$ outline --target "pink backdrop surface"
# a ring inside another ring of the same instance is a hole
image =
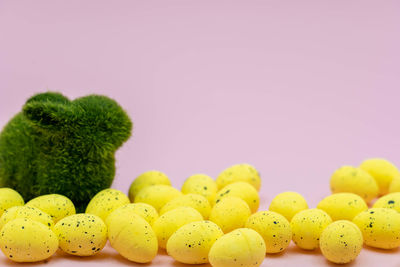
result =
[[[400,1],[53,1],[2,1],[0,6],[0,127],[4,126],[11,117],[20,110],[26,99],[35,93],[50,90],[59,91],[72,98],[94,93],[112,96],[127,110],[135,123],[133,137],[117,152],[117,172],[113,187],[126,192],[132,180],[145,170],[156,169],[167,173],[175,187],[180,187],[187,176],[203,172],[215,178],[221,170],[233,164],[246,162],[254,165],[262,173],[261,209],[267,209],[271,199],[280,192],[291,190],[303,194],[312,208],[329,193],[329,178],[335,169],[346,164],[357,165],[367,157],[384,157],[400,165],[399,97],[400,93]],[[45,266],[134,266],[108,247],[102,253],[92,258],[75,258],[58,252]],[[263,266],[330,266],[319,252],[304,252],[292,245],[285,253],[265,258]],[[387,252],[365,248],[352,266],[400,266],[399,250]],[[153,266],[183,266],[162,253],[153,262]],[[1,254],[0,265],[14,265]]]

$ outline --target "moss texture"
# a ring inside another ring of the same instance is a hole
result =
[[[22,111],[11,119],[0,134],[0,187],[9,187],[18,191],[26,201],[43,194],[58,193],[66,196],[72,200],[79,211],[83,211],[91,198],[100,190],[110,187],[115,174],[115,160],[114,155],[117,149],[130,137],[133,125],[127,113],[119,106],[117,102],[107,97],[98,95],[91,95],[79,98],[71,101],[60,93],[52,92],[48,92],[35,95],[26,101]]]

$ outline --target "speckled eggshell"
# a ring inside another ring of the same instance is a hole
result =
[[[400,173],[396,166],[390,162],[384,159],[376,158],[368,159],[361,163],[360,168],[367,172],[374,178],[378,185],[380,195],[388,194],[389,187],[394,177],[399,177]]]
[[[36,208],[27,206],[15,206],[6,210],[3,214],[0,219],[0,231],[4,225],[10,221],[19,218],[24,218],[33,220],[39,222],[43,223],[46,226],[50,227],[50,228],[54,226],[54,223],[50,215]]]
[[[2,215],[5,210],[14,206],[22,206],[24,205],[24,201],[21,195],[16,191],[12,189],[8,188],[0,188],[0,216]]]
[[[351,193],[336,193],[328,196],[321,201],[316,207],[323,210],[329,214],[333,221],[340,220],[351,220],[357,215],[363,211],[367,210],[368,207],[364,200],[358,195]]]
[[[196,210],[190,207],[179,207],[170,211],[169,211],[162,215],[157,219],[153,225],[153,228],[156,234],[158,241],[159,247],[166,248],[166,244],[173,233],[185,224],[197,221],[202,221],[203,219],[202,215]]]
[[[218,188],[221,189],[232,183],[243,181],[241,182],[246,182],[250,184],[259,192],[261,185],[261,179],[260,175],[256,169],[252,165],[243,163],[245,164],[239,164],[231,166],[221,172],[217,178],[216,181]]]
[[[290,222],[293,216],[300,211],[308,209],[308,205],[306,201],[302,195],[296,192],[295,192],[287,191],[289,192],[285,192],[281,193],[274,197],[269,207],[269,210],[272,211],[276,212],[282,215]]]
[[[107,227],[100,217],[92,214],[76,214],[64,218],[57,222],[53,229],[59,240],[59,246],[66,253],[77,256],[90,256],[96,254],[104,248],[107,240]]]
[[[394,192],[396,193],[391,193],[381,197],[374,203],[373,208],[388,208],[396,210],[398,212],[400,212],[400,192]]]
[[[245,201],[237,197],[229,196],[231,197],[226,197],[222,199],[213,207],[211,211],[209,220],[215,223],[222,229],[225,234],[235,229],[244,227],[247,220],[250,217],[251,213],[250,209]]]
[[[159,216],[155,208],[148,204],[144,203],[131,203],[120,207],[112,212],[109,216],[114,213],[127,214],[133,213],[138,215],[142,217],[144,219],[151,225],[153,225],[155,221]],[[105,222],[108,227],[107,221],[108,223],[108,216]]]
[[[158,250],[158,246],[156,234],[149,223],[139,215],[133,212],[132,209],[127,209],[119,208],[109,215],[106,222],[108,229],[108,236],[111,246],[123,257],[131,261],[139,263],[147,263],[152,261],[157,254]]]
[[[319,244],[320,236],[322,232],[332,221],[330,217],[325,211],[318,209],[310,209],[301,211],[295,215],[292,219],[290,223],[292,230],[292,239],[297,246],[303,249],[308,250],[312,250],[318,248]]]
[[[198,194],[204,196],[209,201],[211,205],[213,205],[218,189],[216,182],[210,177],[206,175],[202,174],[195,174],[186,179],[183,185],[182,186],[181,190],[183,194]]]
[[[86,213],[97,215],[99,217],[104,221],[105,221],[108,215],[116,209],[122,206],[130,203],[129,198],[122,192],[118,190],[114,189],[105,189],[96,194],[91,200],[88,205],[86,209]]]
[[[355,224],[347,220],[339,220],[332,223],[325,228],[321,235],[320,240],[320,247],[321,251],[325,258],[334,263],[341,264],[349,263],[350,262],[357,258],[357,257],[361,251],[363,244],[363,238],[361,232]]]
[[[228,185],[220,190],[217,194],[216,198],[215,203],[218,203],[222,199],[228,196],[233,196],[238,197],[245,201],[248,205],[252,213],[256,212],[258,210],[260,199],[257,190],[255,190],[253,186],[249,186],[249,184],[245,182],[236,182]]]
[[[359,168],[354,167],[350,166],[343,166],[335,171],[332,176],[330,182],[330,186],[332,194],[337,193],[347,192],[356,194],[360,196],[368,203],[372,200],[377,197],[379,193],[379,189],[378,185],[373,177],[367,172]]]
[[[58,250],[58,241],[57,237],[49,227],[39,222],[28,219],[18,218],[9,222],[2,228],[0,236],[0,248],[4,254],[11,260],[17,262],[36,262],[44,260],[52,256]]]
[[[171,185],[171,183],[167,175],[160,171],[152,170],[143,173],[136,178],[135,179],[132,183],[129,189],[129,198],[133,203],[136,196],[139,192],[141,190],[146,187],[154,185],[162,184],[163,185]]]
[[[146,187],[139,192],[135,198],[134,202],[137,203],[146,203],[152,206],[159,212],[164,205],[170,201],[178,197],[182,196],[182,193],[178,190],[172,187],[173,186],[161,185],[152,185],[154,186],[150,186]]]
[[[278,253],[284,251],[289,245],[292,238],[292,233],[289,221],[282,215],[272,211],[260,211],[256,213],[251,215],[246,222],[245,227],[252,229],[259,233],[263,238],[265,242],[266,246],[266,253]]]
[[[209,261],[213,267],[253,267],[260,266],[265,258],[266,250],[265,242],[259,233],[251,229],[241,228],[233,231],[223,236],[216,241],[211,248],[209,254]]]
[[[396,248],[400,246],[400,213],[392,209],[382,208],[372,208],[359,214],[352,220],[358,226],[361,231],[363,235],[364,241],[366,245],[373,247],[385,249],[391,249]]]
[[[160,215],[164,214],[166,212],[176,208],[185,206],[187,207],[191,207],[195,209],[201,213],[204,219],[208,219],[211,211],[211,206],[208,200],[204,197],[200,195],[196,194],[186,194],[188,195],[183,195],[172,200],[165,205],[164,205],[160,211]]]
[[[167,253],[177,261],[188,264],[199,264],[208,263],[208,254],[212,246],[217,239],[224,235],[221,229],[214,223],[210,221],[200,221],[187,224],[179,228],[169,239],[167,243]]]
[[[35,198],[29,201],[26,206],[34,207],[39,209],[45,212],[50,215],[55,223],[56,223],[63,218],[72,215],[76,213],[75,207],[71,200],[63,195],[55,194],[50,194],[46,195],[43,195]]]

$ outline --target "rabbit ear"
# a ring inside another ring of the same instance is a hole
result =
[[[115,149],[119,147],[130,137],[133,125],[128,115],[118,103],[114,100],[105,96],[97,95],[89,95],[84,97],[78,98],[72,101],[72,106],[75,106],[77,111],[84,111],[80,117],[80,123],[92,127],[91,132],[96,133],[98,137],[96,140],[103,146],[109,146]]]
[[[34,124],[42,128],[50,130],[61,130],[64,128],[71,127],[74,116],[70,107],[67,105],[61,103],[46,101],[28,101],[23,108],[23,114]]]

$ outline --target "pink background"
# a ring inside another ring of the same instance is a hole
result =
[[[370,157],[384,157],[400,165],[399,89],[400,50],[400,1],[121,1],[2,1],[0,5],[0,123],[1,128],[19,110],[28,96],[47,90],[58,90],[72,98],[92,93],[103,94],[113,97],[129,112],[135,124],[133,137],[117,153],[117,173],[113,187],[127,192],[130,183],[137,175],[147,170],[156,169],[167,173],[176,187],[180,187],[185,178],[195,173],[204,173],[216,177],[221,170],[233,164],[244,162],[252,163],[261,173],[263,181],[261,209],[267,209],[271,199],[280,192],[291,190],[303,193],[312,208],[329,192],[329,178],[334,170],[344,164],[358,165],[363,159]],[[292,246],[281,255],[266,258],[262,266],[330,265],[318,252],[304,252]],[[96,265],[117,266],[133,265],[108,248],[96,257],[81,259],[57,254],[46,266]],[[365,248],[352,266],[400,266],[399,251],[383,252]],[[154,260],[153,265],[182,266],[162,254]],[[12,264],[0,254],[0,266]]]

